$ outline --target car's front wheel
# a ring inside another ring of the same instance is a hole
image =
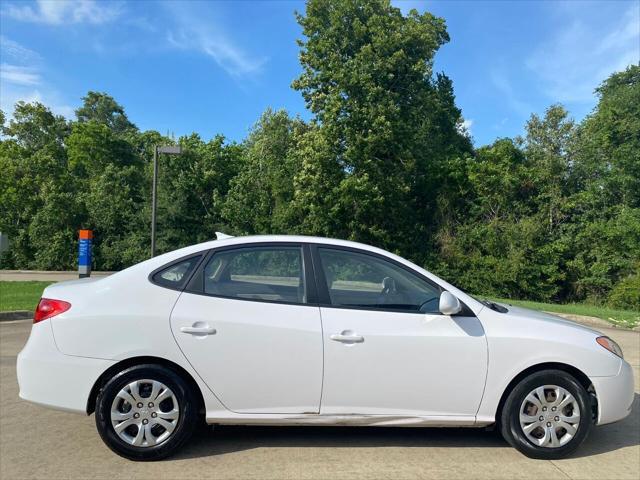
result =
[[[584,386],[568,373],[560,370],[547,370],[534,373],[522,380],[509,394],[504,404],[499,421],[501,434],[512,446],[531,458],[546,459],[556,459],[565,457],[574,451],[585,439],[592,425],[591,398]]]
[[[190,437],[197,421],[197,404],[190,386],[175,372],[162,366],[150,364],[131,367],[117,374],[106,383],[98,395],[96,407],[96,423],[99,434],[108,447],[119,455],[132,460],[159,460],[176,452]]]

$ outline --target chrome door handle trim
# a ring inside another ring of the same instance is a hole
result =
[[[330,334],[330,339],[336,341],[344,343],[360,343],[364,342],[364,337],[359,335],[350,335],[336,334],[332,334],[331,336]]]
[[[212,327],[193,327],[185,326],[180,328],[180,331],[184,333],[193,334],[202,334],[209,335],[216,334],[216,329]]]

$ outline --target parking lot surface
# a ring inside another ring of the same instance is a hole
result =
[[[221,427],[198,433],[176,457],[156,463],[136,463],[117,457],[103,444],[95,429],[94,418],[55,411],[32,405],[19,399],[15,367],[16,355],[25,343],[31,327],[31,321],[0,322],[0,479],[36,478],[41,479],[203,479],[339,479],[520,478],[552,479],[575,478],[609,479],[620,478],[639,479],[640,470],[640,333],[613,329],[601,329],[621,345],[635,372],[636,394],[633,413],[622,422],[594,429],[584,444],[571,458],[558,461],[531,460],[511,448],[495,433],[477,429],[455,429],[332,427]]]

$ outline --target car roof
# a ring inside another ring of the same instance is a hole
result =
[[[389,256],[389,252],[383,250],[373,246],[357,242],[332,238],[300,235],[255,235],[232,237],[226,236],[218,240],[213,240],[187,247],[195,252],[201,250],[227,246],[256,243],[284,243],[288,242],[299,243],[315,243],[349,247],[381,253]]]
[[[126,269],[120,272],[128,271],[132,272],[141,270],[149,272],[164,265],[184,257],[199,253],[216,248],[246,244],[265,243],[312,243],[348,247],[380,254],[389,257],[393,258],[403,263],[407,263],[408,261],[394,254],[376,247],[352,241],[320,237],[297,235],[260,235],[240,236],[234,237],[223,235],[227,238],[222,238],[218,240],[212,240],[174,250],[151,258]]]

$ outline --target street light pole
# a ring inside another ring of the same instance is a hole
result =
[[[180,146],[163,146],[159,147],[154,145],[153,166],[152,202],[151,223],[151,256],[154,257],[156,253],[156,221],[157,199],[158,167],[158,155],[161,153],[177,155],[181,154],[182,150]]]
[[[152,196],[151,228],[151,257],[154,257],[156,252],[156,220],[157,198],[157,188],[158,166],[157,159],[158,161],[158,147],[154,145],[153,164],[153,173]]]

